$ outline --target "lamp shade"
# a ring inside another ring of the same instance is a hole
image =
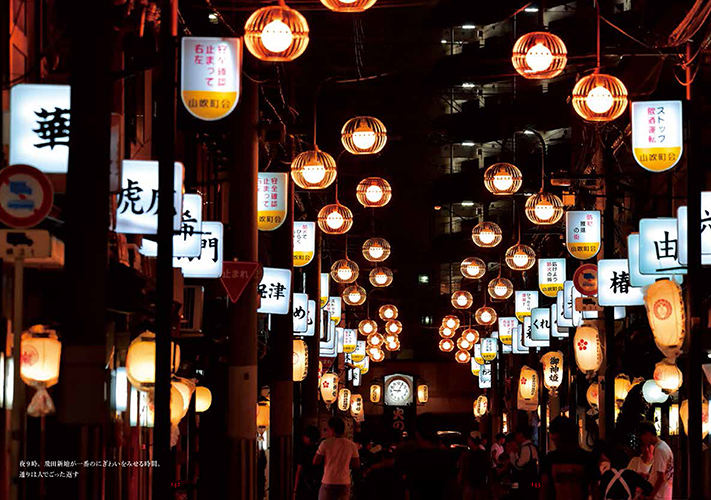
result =
[[[599,407],[599,384],[596,382],[592,382],[589,386],[586,392],[586,399],[589,405],[596,408]]]
[[[518,390],[519,397],[525,400],[529,400],[537,398],[538,390],[538,373],[533,369],[525,365],[521,367],[519,379]]]
[[[394,342],[399,340],[399,334],[391,333],[387,333],[384,335],[384,339],[386,344]]]
[[[395,337],[396,338],[391,338],[386,340],[385,343],[385,347],[389,352],[399,351],[401,347],[401,344],[399,338]]]
[[[648,380],[644,382],[642,389],[643,396],[646,402],[650,404],[661,403],[665,403],[670,396],[665,392],[662,389],[655,380]]]
[[[368,355],[372,362],[381,362],[384,360],[385,356],[384,352],[381,348],[372,347],[368,349]]]
[[[653,377],[656,384],[667,394],[672,394],[678,391],[683,382],[683,376],[681,371],[674,362],[667,359],[665,359],[656,364]]]
[[[458,363],[462,364],[469,363],[471,358],[471,354],[467,350],[459,349],[455,355],[455,359]]]
[[[337,283],[345,284],[352,283],[358,278],[359,272],[359,267],[355,261],[346,258],[335,261],[331,267],[330,274],[333,280]]]
[[[502,240],[502,230],[498,225],[492,222],[485,221],[476,225],[472,230],[472,241],[478,246],[484,248],[492,248],[497,246]]]
[[[506,251],[505,258],[505,262],[510,269],[517,271],[522,271],[530,269],[533,267],[536,261],[536,255],[534,250],[530,246],[520,243],[511,247]]]
[[[174,382],[171,383],[170,398],[170,419],[171,425],[176,426],[184,416],[186,411],[186,401]]]
[[[393,305],[384,305],[379,308],[379,317],[384,321],[395,320],[398,316],[398,308]]]
[[[456,333],[456,329],[447,327],[447,326],[442,325],[439,329],[439,333],[441,337],[446,338],[453,338]]]
[[[210,407],[212,402],[212,395],[210,390],[206,387],[202,386],[198,386],[195,391],[196,403],[195,411],[199,413],[207,411]]]
[[[702,425],[702,439],[705,439],[711,430],[711,419],[708,401],[702,396],[702,413],[701,417]],[[681,404],[679,410],[679,416],[683,425],[684,431],[688,436],[688,423],[689,409],[688,400],[684,400]]]
[[[618,405],[621,406],[628,394],[631,388],[631,382],[628,376],[623,374],[620,374],[615,377],[614,381],[614,385],[615,399]]]
[[[306,378],[308,371],[308,348],[304,340],[298,339],[294,339],[293,344],[293,382],[301,382]]]
[[[665,279],[655,282],[647,287],[644,301],[650,326],[653,333],[655,342],[660,351],[668,358],[675,359],[681,352],[685,337],[685,313],[681,287],[671,280]]]
[[[350,230],[353,224],[353,216],[351,211],[343,205],[337,203],[324,206],[319,212],[317,220],[319,227],[324,233],[333,235],[344,234]]]
[[[361,334],[367,336],[373,333],[377,332],[377,324],[375,321],[368,319],[361,321],[358,326],[358,329]]]
[[[348,305],[353,306],[359,306],[363,304],[366,300],[367,296],[365,289],[356,284],[347,287],[343,290],[342,294],[342,298],[344,302]]]
[[[381,262],[387,259],[392,251],[390,245],[384,238],[370,238],[364,242],[362,249],[363,255],[369,262]]]
[[[492,308],[487,306],[483,306],[475,311],[475,319],[478,324],[484,326],[490,326],[497,322],[498,317],[496,311]]]
[[[329,9],[336,12],[362,12],[373,6],[377,0],[321,0],[321,3]]]
[[[521,172],[515,165],[508,163],[496,163],[487,168],[484,174],[484,183],[487,190],[495,195],[508,195],[516,193],[520,188],[522,184],[522,176]]]
[[[472,328],[466,328],[462,333],[461,338],[465,339],[472,344],[472,345],[477,343],[480,339],[480,335],[478,331]]]
[[[380,402],[382,397],[382,386],[378,384],[374,384],[370,385],[370,402],[376,404]]]
[[[515,70],[523,77],[529,79],[549,79],[559,75],[566,66],[567,58],[567,50],[565,45],[559,37],[551,33],[545,32],[533,32],[521,36],[513,46],[512,63]]]
[[[133,340],[129,346],[126,358],[126,374],[129,381],[137,390],[148,391],[153,391],[155,380],[155,333],[146,331]],[[176,370],[180,362],[180,351],[179,346],[171,342],[171,373]]]
[[[486,263],[482,259],[474,257],[470,257],[461,262],[460,269],[462,274],[465,278],[474,279],[478,279],[484,276],[486,272],[487,268]]]
[[[461,291],[454,292],[451,297],[451,303],[454,308],[459,309],[468,309],[472,306],[473,302],[473,298],[470,292],[459,290]]]
[[[455,330],[460,327],[460,321],[458,317],[453,315],[448,315],[443,318],[442,325]]]
[[[48,329],[42,325],[34,325],[22,334],[20,349],[20,375],[23,381],[32,387],[51,387],[58,382],[62,346],[55,330]]]
[[[398,334],[402,332],[402,324],[400,321],[396,320],[391,320],[386,323],[385,328],[386,332],[390,334]]]
[[[328,405],[332,404],[337,401],[338,393],[338,376],[334,373],[328,373],[322,374],[322,376],[319,382],[322,400]]]
[[[335,180],[337,176],[337,170],[336,163],[332,156],[318,149],[303,152],[296,156],[291,164],[291,175],[292,179],[296,185],[303,189],[311,190],[324,189],[331,185]]]
[[[392,189],[390,185],[385,179],[378,177],[368,177],[359,183],[356,190],[356,196],[360,204],[367,208],[377,208],[382,207],[388,204],[392,197]]]
[[[473,405],[473,413],[476,418],[481,418],[487,413],[488,409],[488,400],[486,396],[482,394],[475,401]]]
[[[382,347],[385,341],[383,335],[382,335],[378,333],[373,333],[369,335],[368,336],[366,340],[368,346],[371,347]]]
[[[309,28],[306,19],[297,11],[282,4],[258,9],[248,19],[245,25],[244,41],[247,49],[257,58],[264,61],[279,62],[292,61],[304,53],[309,41]]]
[[[541,361],[543,368],[543,379],[544,385],[552,395],[556,394],[558,389],[562,383],[564,373],[563,353],[559,351],[551,351],[542,356]]]
[[[529,197],[526,202],[525,209],[525,214],[530,221],[537,225],[552,225],[558,222],[562,217],[564,212],[562,200],[554,194],[545,192],[540,192]]]
[[[418,403],[423,404],[427,403],[429,399],[429,388],[427,384],[419,384],[417,387],[417,397]]]
[[[371,270],[369,274],[369,281],[374,287],[381,288],[389,286],[393,281],[393,272],[389,268],[385,267],[378,267]]]
[[[444,352],[450,352],[454,349],[455,345],[454,341],[452,339],[446,338],[441,340],[440,339],[439,346],[440,350]]]
[[[473,348],[474,344],[467,339],[463,337],[461,337],[457,340],[456,344],[457,348],[461,350],[465,350],[469,351]]]
[[[381,151],[387,142],[387,131],[383,123],[376,118],[367,116],[360,116],[348,120],[344,125],[341,132],[341,140],[345,149],[352,154],[359,155],[375,154]]]
[[[351,397],[351,391],[347,388],[340,388],[338,395],[338,401],[337,406],[340,411],[347,411],[350,409]]]
[[[491,298],[495,300],[505,300],[511,297],[514,291],[513,283],[506,278],[501,277],[497,277],[489,282],[488,287],[488,292]]]
[[[572,94],[572,104],[577,114],[587,121],[594,122],[606,122],[611,121],[621,116],[627,107],[628,102],[626,86],[618,78],[605,74],[595,73],[580,79],[574,87]]]
[[[594,373],[600,368],[603,359],[601,343],[599,331],[595,327],[584,325],[577,328],[574,338],[574,344],[575,360],[578,367],[583,373]]]

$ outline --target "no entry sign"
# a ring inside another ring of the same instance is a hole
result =
[[[18,228],[29,228],[35,226],[44,220],[50,212],[53,205],[53,191],[52,186],[47,176],[34,167],[23,165],[12,165],[0,171],[0,221],[9,227]]]

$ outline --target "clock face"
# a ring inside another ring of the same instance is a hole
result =
[[[412,382],[408,376],[390,376],[386,377],[385,392],[385,404],[393,406],[402,406],[411,404],[413,399]]]

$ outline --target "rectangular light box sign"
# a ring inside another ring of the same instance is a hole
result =
[[[306,333],[308,329],[308,295],[304,293],[293,293],[293,332],[300,335]]]
[[[183,197],[183,212],[180,233],[173,236],[173,257],[199,257],[201,252],[202,212],[202,196],[198,194],[185,194]],[[146,257],[157,257],[157,242],[143,238],[139,252]]]
[[[515,316],[522,322],[524,317],[530,316],[532,309],[538,307],[539,299],[538,291],[515,291]]]
[[[630,281],[629,264],[627,259],[602,259],[598,261],[598,304],[601,306],[639,306],[644,305],[644,289],[641,287],[632,287]]]
[[[687,268],[678,261],[679,249],[679,243],[676,218],[655,218],[653,219],[641,219],[639,225],[639,269],[642,274],[687,274]]]
[[[258,292],[261,298],[261,305],[257,312],[259,313],[284,315],[289,313],[292,281],[291,276],[291,270],[284,269],[264,267],[262,280],[258,286]]]
[[[547,297],[555,297],[558,291],[562,290],[566,277],[566,260],[563,258],[553,258],[549,259],[538,259],[539,290]]]
[[[313,260],[315,253],[315,223],[306,221],[295,221],[293,227],[293,237],[294,267],[303,267],[307,265]]]
[[[674,167],[681,158],[683,150],[683,128],[682,105],[681,101],[638,101],[631,104],[631,119],[633,156],[638,164],[646,170],[657,173],[666,171]]]
[[[181,269],[184,277],[189,278],[219,278],[222,276],[223,250],[223,244],[224,240],[222,222],[206,221],[202,223],[201,246],[201,252],[199,257],[173,257],[173,267]]]

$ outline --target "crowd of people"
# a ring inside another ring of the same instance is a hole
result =
[[[357,443],[344,437],[346,426],[342,418],[332,417],[328,424],[328,436],[321,441],[319,430],[313,427],[306,430],[297,457],[294,499],[299,500],[423,500],[446,499],[483,500],[672,500],[674,461],[670,447],[658,437],[653,423],[641,422],[638,431],[640,447],[636,456],[630,457],[629,452],[616,443],[599,443],[592,452],[579,447],[577,425],[567,417],[558,417],[551,422],[549,429],[552,451],[542,456],[533,440],[530,427],[521,427],[517,432],[497,435],[491,446],[476,430],[469,435],[467,446],[447,444],[440,439],[434,414],[423,414],[418,417],[414,437],[383,445],[359,438]]]

